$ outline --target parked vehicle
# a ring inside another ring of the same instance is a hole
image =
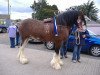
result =
[[[85,43],[86,41],[85,45],[82,46],[82,52],[86,52],[89,53],[94,56],[100,56],[100,37],[97,37],[96,34],[89,30],[88,30],[90,37],[89,38],[85,38]],[[68,44],[67,46],[68,50],[73,50],[74,46],[73,41],[75,37],[72,33],[69,37]],[[50,49],[54,49],[55,45],[54,47],[54,43],[49,41],[50,42],[46,42],[45,44],[46,48],[52,50]]]
[[[0,32],[5,33],[7,32],[7,26],[3,25],[0,25]]]
[[[30,43],[44,43],[37,38],[38,39],[36,39],[32,37],[30,37],[29,42]]]

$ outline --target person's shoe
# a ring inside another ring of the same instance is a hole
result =
[[[68,58],[66,54],[64,57],[67,58]]]
[[[18,44],[14,45],[17,46],[18,46]]]
[[[63,59],[63,56],[61,56],[60,59]]]
[[[78,62],[76,60],[72,60],[73,64],[74,63]]]
[[[81,60],[76,60],[80,63],[81,63]]]
[[[12,48],[16,48],[14,47],[9,47]]]

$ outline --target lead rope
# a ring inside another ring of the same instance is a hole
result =
[[[77,29],[75,33],[76,42],[75,42],[78,46],[80,43],[80,33]]]

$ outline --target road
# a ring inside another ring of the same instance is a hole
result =
[[[53,52],[53,50],[47,50],[43,44],[28,44],[26,49],[25,50],[25,54],[29,60],[29,64],[23,65],[19,63],[16,57],[16,56],[18,52],[18,47],[14,48],[13,49],[9,47],[9,39],[7,33],[0,33],[0,75],[100,75],[100,58],[98,57],[94,57],[89,55],[83,54],[81,54],[81,58],[82,62],[80,63],[72,63],[71,60],[72,56],[72,52],[68,52],[68,58],[66,59],[62,59],[62,60],[64,63],[64,65],[63,65],[61,70],[56,70],[52,69],[51,65],[50,67],[50,62],[52,58]]]

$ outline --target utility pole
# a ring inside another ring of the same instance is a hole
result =
[[[10,7],[9,0],[7,0],[8,8],[8,18],[6,18],[6,26],[10,26],[11,25],[10,14]]]
[[[8,15],[10,15],[9,10],[9,0],[8,1]]]

